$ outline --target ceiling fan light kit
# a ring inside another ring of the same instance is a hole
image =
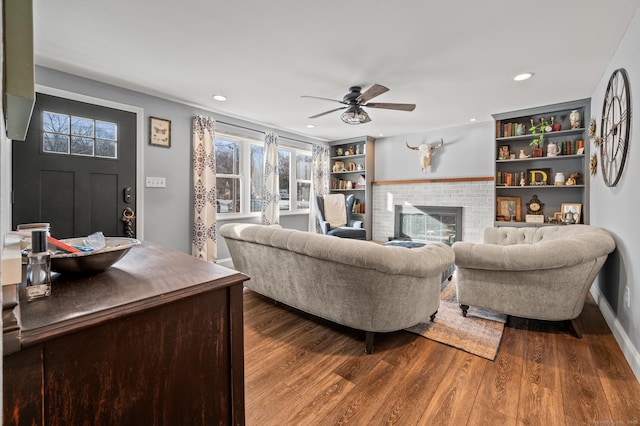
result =
[[[340,116],[342,121],[351,125],[364,124],[372,120],[363,108],[366,107],[404,111],[413,111],[415,108],[415,104],[385,103],[366,103],[375,97],[388,91],[387,87],[378,84],[374,84],[362,94],[360,86],[352,86],[342,100],[336,100],[327,98],[312,96],[301,96],[305,97],[330,101],[342,104],[347,106],[340,107],[311,116],[310,119],[317,118],[333,112],[346,109]]]
[[[371,121],[371,120],[368,114],[358,106],[350,106],[346,111],[342,113],[340,117],[342,121],[348,124],[352,125],[356,125],[366,123]]]

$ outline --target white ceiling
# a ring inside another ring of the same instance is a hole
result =
[[[114,85],[202,107],[215,112],[322,139],[333,140],[365,135],[386,136],[424,132],[430,129],[468,124],[471,118],[487,122],[493,113],[589,97],[639,6],[640,0],[430,0],[325,0],[321,1],[289,0],[34,0],[35,55],[37,64]],[[341,106],[331,102],[300,97],[304,94],[340,100],[352,85],[368,86],[377,82],[391,89],[374,100],[378,102],[416,103],[415,112],[368,109],[372,122],[354,127],[343,123],[337,112],[312,120],[307,117]],[[519,83],[512,81],[513,76],[524,71],[535,72],[534,79]],[[212,94],[223,94],[229,99],[225,102],[213,101]],[[317,125],[313,130],[305,127],[310,123]]]

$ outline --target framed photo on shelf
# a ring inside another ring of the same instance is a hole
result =
[[[521,197],[501,196],[496,197],[497,202],[496,217],[497,220],[512,221],[522,221],[521,210]]]
[[[580,203],[562,203],[561,208],[561,214],[563,218],[566,213],[574,213],[575,223],[581,223],[582,217],[582,204]],[[577,212],[577,218],[575,215]]]
[[[501,145],[499,146],[498,159],[501,160],[508,160],[510,157],[510,146],[508,145]]]
[[[160,146],[169,148],[171,145],[171,122],[172,121],[155,117],[150,117],[149,126],[149,132],[150,136],[149,143],[152,145]]]

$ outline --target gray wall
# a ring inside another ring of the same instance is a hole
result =
[[[144,110],[144,123],[143,140],[137,142],[143,144],[143,176],[155,176],[166,177],[166,188],[138,188],[138,193],[144,192],[144,239],[160,243],[164,246],[187,253],[191,252],[192,197],[191,150],[192,118],[195,114],[211,115],[214,119],[260,131],[272,130],[264,126],[224,116],[214,112],[82,78],[43,67],[36,67],[36,84],[137,107]],[[160,117],[171,120],[171,149],[148,145],[148,116]],[[264,136],[260,133],[218,123],[215,130],[262,140]],[[289,141],[285,137],[310,142],[314,140],[275,129],[279,133],[281,144],[299,147],[310,148],[308,144]],[[306,229],[307,215],[302,219],[296,216],[282,216],[281,222],[283,226],[300,228],[302,222],[306,224],[302,229]],[[229,256],[225,246],[222,242],[219,249],[218,257],[222,259]],[[247,220],[259,221],[259,218]]]
[[[620,344],[636,375],[640,380],[640,231],[639,220],[640,202],[638,196],[638,187],[640,183],[640,106],[640,58],[637,53],[640,39],[640,8],[636,13],[624,37],[592,95],[591,111],[598,124],[598,133],[600,129],[600,120],[604,95],[609,78],[613,71],[621,67],[627,70],[631,87],[632,115],[631,143],[623,175],[617,187],[610,188],[605,185],[599,169],[596,176],[591,177],[590,196],[591,224],[605,228],[612,232],[617,244],[617,249],[610,257],[597,281],[595,295],[602,296],[599,300],[602,312]],[[624,302],[625,288],[629,288],[630,308]],[[592,152],[597,152],[593,143],[591,147]]]
[[[432,130],[425,133],[378,138],[375,142],[375,181],[472,177],[493,176],[494,170],[494,122],[488,122],[472,123],[462,126]],[[445,144],[440,148],[433,151],[431,165],[426,174],[421,172],[418,152],[407,148],[406,143],[415,146],[425,143],[431,144],[438,143],[442,137]]]

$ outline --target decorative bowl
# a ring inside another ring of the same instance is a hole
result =
[[[140,244],[140,241],[136,239],[123,237],[105,237],[106,246],[102,249],[72,253],[57,253],[51,255],[51,270],[60,273],[93,273],[102,271],[111,266],[123,257],[132,247]],[[84,246],[83,242],[84,238],[71,238],[71,239],[60,240],[68,245],[77,246]]]

